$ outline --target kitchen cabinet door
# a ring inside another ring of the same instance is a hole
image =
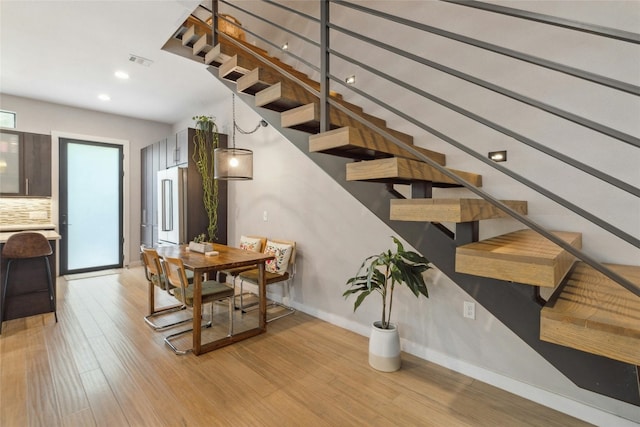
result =
[[[176,165],[183,165],[188,163],[189,159],[189,137],[190,133],[188,129],[184,129],[176,134]]]
[[[170,166],[169,165],[168,158],[167,154],[168,140],[169,139],[165,138],[156,143],[158,144],[159,164],[159,170],[167,169],[166,168]]]
[[[25,187],[24,195],[28,196],[51,197],[51,158],[52,152],[50,135],[44,135],[28,133],[24,133],[24,159],[23,163],[24,167]]]
[[[2,131],[0,134],[0,195],[21,195],[22,191],[23,174],[22,161],[23,157],[22,146],[22,133],[16,132]]]
[[[21,132],[1,131],[0,136],[0,196],[26,196],[51,197],[51,136]]]

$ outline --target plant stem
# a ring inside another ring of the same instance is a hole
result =
[[[209,241],[214,241],[217,233],[218,183],[214,178],[214,151],[218,146],[218,138],[217,125],[212,121],[198,121],[196,128],[196,134],[193,141],[195,148],[193,156],[202,179],[203,195],[203,203],[208,216],[208,220],[207,232]]]

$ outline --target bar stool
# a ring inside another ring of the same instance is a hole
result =
[[[23,259],[42,258],[46,268],[48,288],[34,292],[39,292],[48,291],[51,311],[54,313],[56,323],[58,321],[57,317],[55,296],[54,291],[51,271],[48,257],[53,253],[52,249],[48,241],[42,234],[34,232],[22,232],[11,235],[5,244],[2,253],[2,257],[7,259],[7,266],[2,288],[2,302],[0,305],[0,334],[6,303],[6,297],[9,280],[11,266],[13,262]]]

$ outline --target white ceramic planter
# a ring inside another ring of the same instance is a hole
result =
[[[381,322],[378,321],[373,323],[369,344],[369,362],[370,366],[377,370],[385,372],[392,372],[397,371],[401,365],[400,351],[401,353],[399,334],[396,325],[390,323],[390,329],[381,329]]]
[[[189,244],[189,250],[196,252],[203,253],[213,251],[213,245],[209,243],[198,243],[191,241]]]

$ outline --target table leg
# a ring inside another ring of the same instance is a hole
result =
[[[259,274],[258,273],[259,291],[259,329],[262,331],[266,331],[266,324],[267,326],[266,318],[267,314],[266,295],[265,265],[264,261],[258,264],[258,268]]]
[[[199,355],[201,351],[201,332],[202,298],[202,273],[194,270],[194,278],[193,283],[194,287],[193,304],[193,342],[192,347],[194,355]]]

